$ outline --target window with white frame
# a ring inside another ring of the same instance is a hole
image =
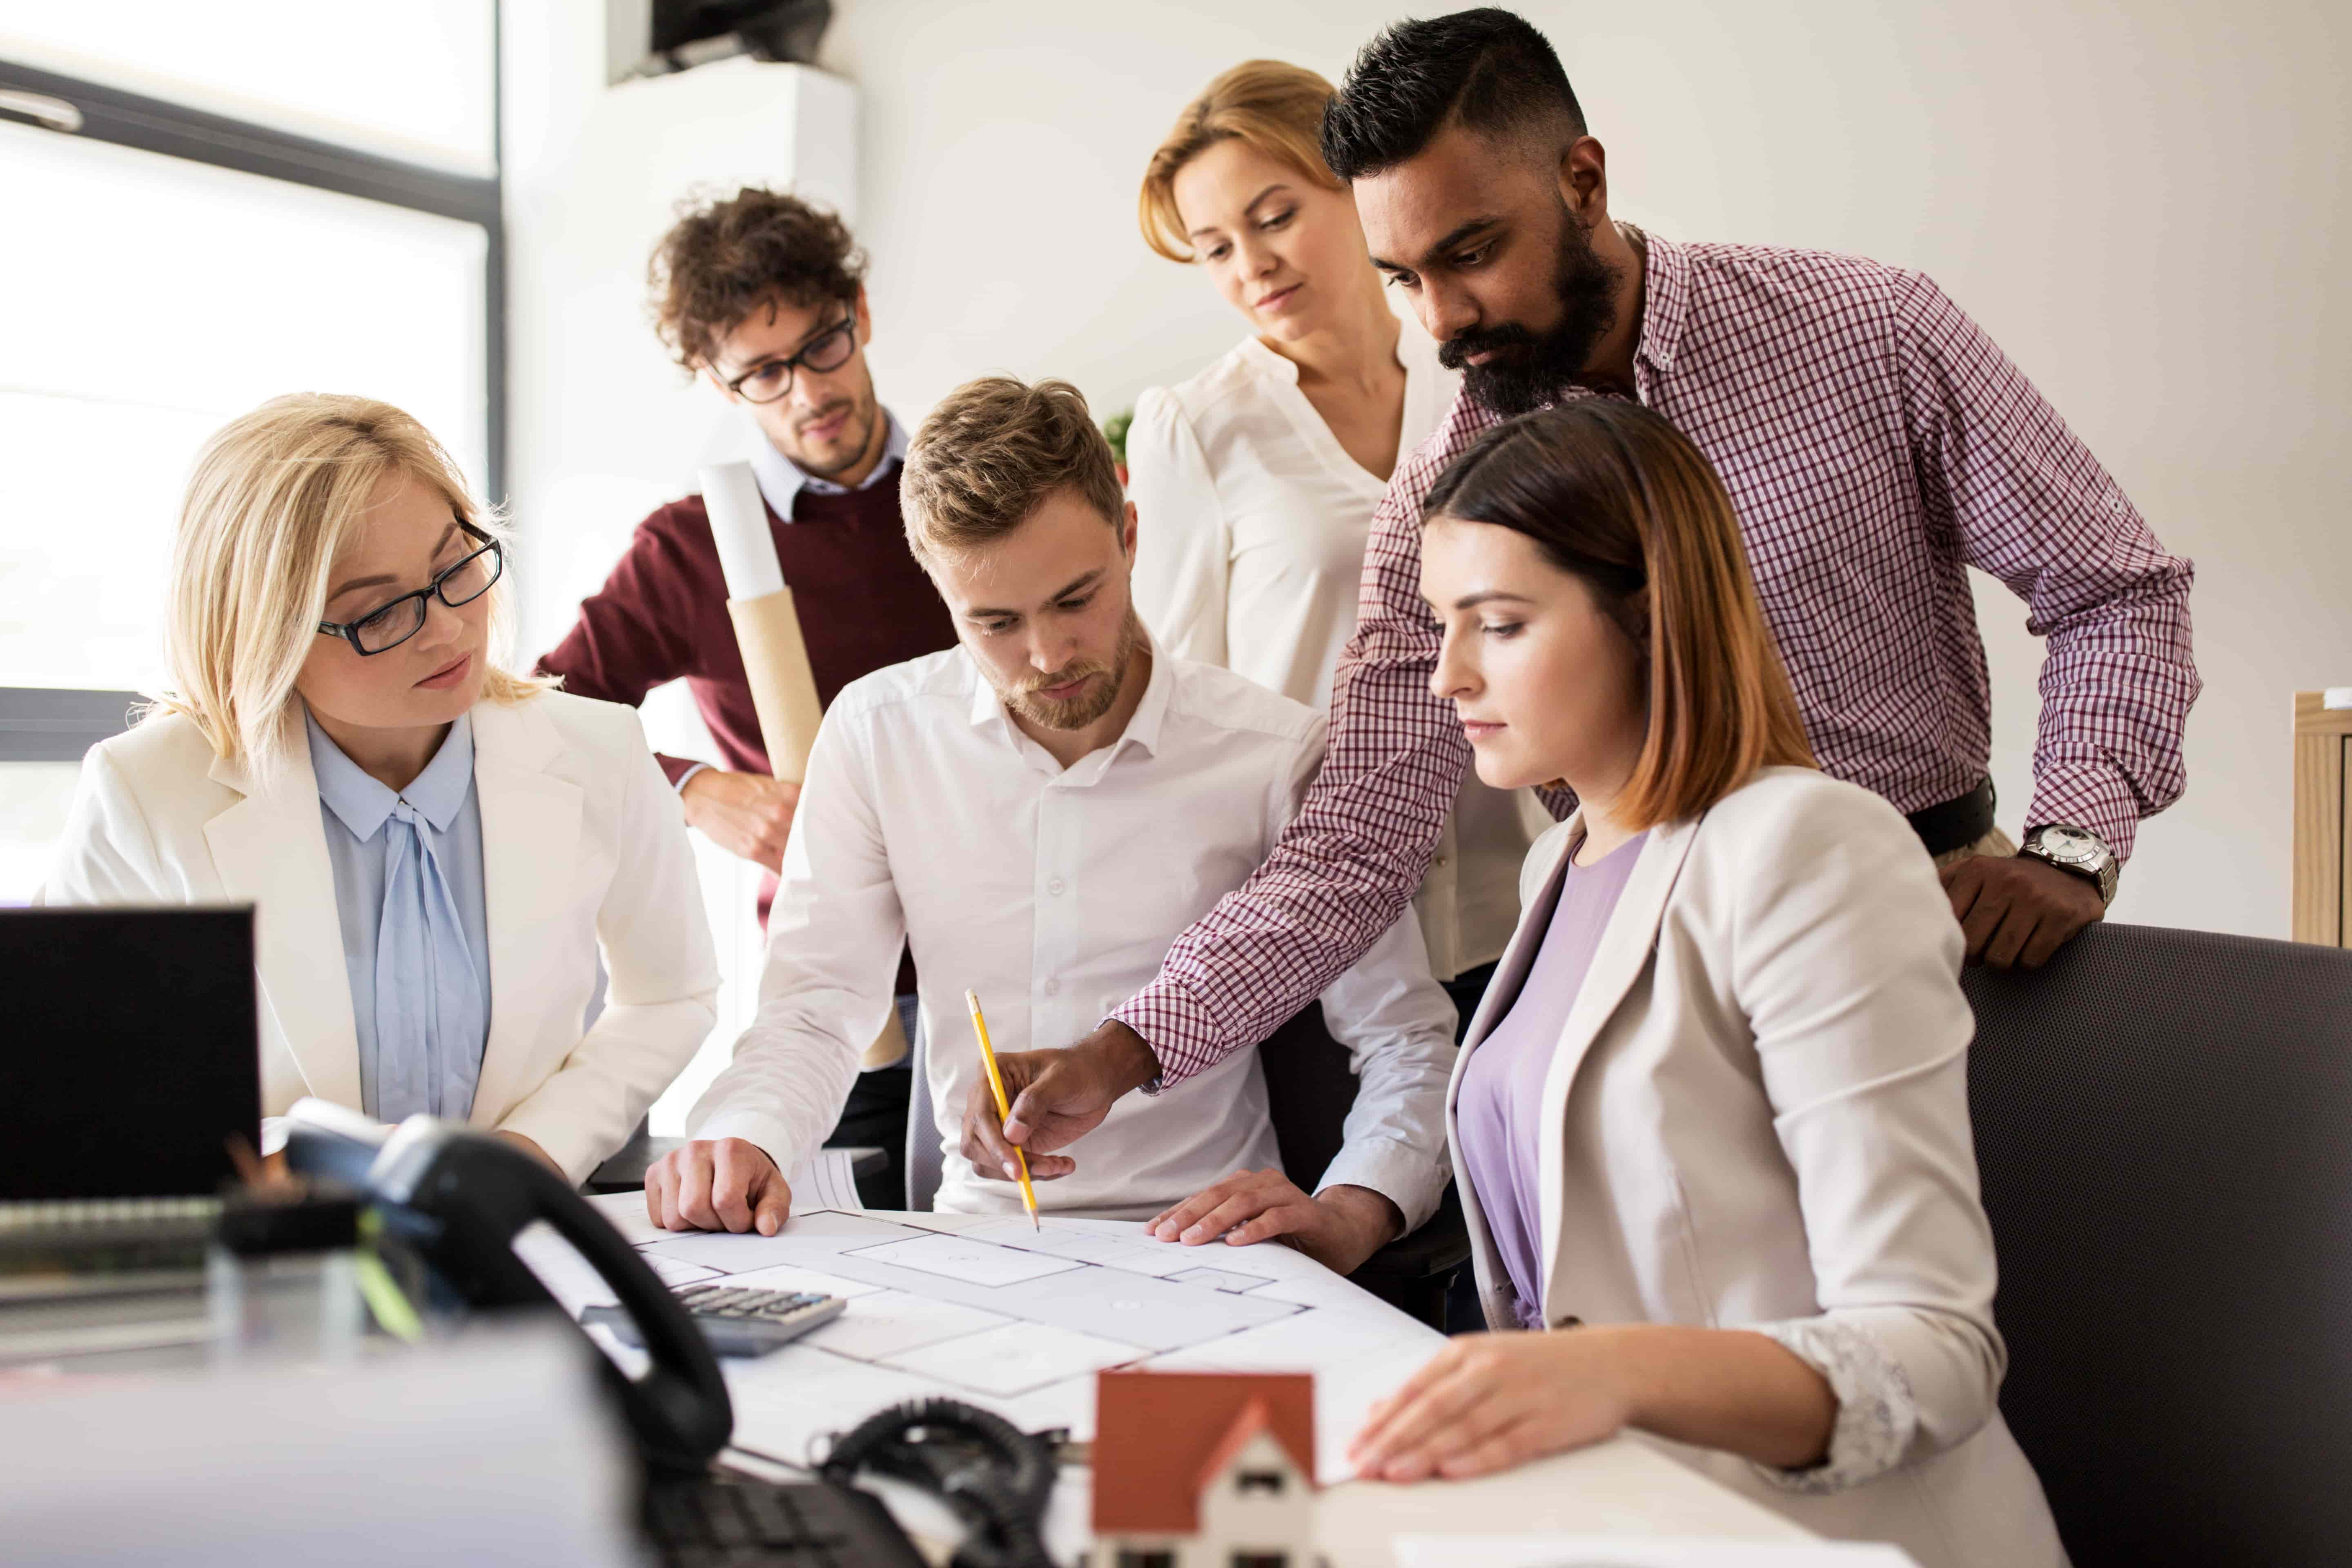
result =
[[[212,429],[273,395],[304,390],[359,393],[401,405],[437,434],[486,495],[498,499],[503,483],[502,242],[496,126],[497,0],[422,0],[398,8],[321,6],[306,0],[119,0],[95,7],[0,0],[0,220],[12,237],[0,256],[0,902],[21,901],[37,885],[64,819],[81,752],[121,726],[138,694],[164,685],[160,629],[173,533],[190,458]]]

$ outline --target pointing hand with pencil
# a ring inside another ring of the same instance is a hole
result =
[[[1077,1161],[1058,1152],[1100,1124],[1117,1098],[1153,1079],[1160,1067],[1150,1047],[1123,1026],[1110,1025],[1065,1049],[995,1052],[1008,1109],[1000,1110],[985,1072],[971,1084],[966,1099],[961,1152],[982,1179],[1016,1181],[1023,1156],[1032,1181],[1051,1181],[1076,1172]],[[1104,1040],[1113,1029],[1124,1039]]]
[[[1006,1089],[976,992],[967,988],[965,996],[987,1079],[1000,1116],[1007,1117],[1011,1115]],[[1037,1204],[1025,1152],[1016,1148],[1010,1172],[1020,1183],[1024,1206],[1034,1229],[1040,1228]]]

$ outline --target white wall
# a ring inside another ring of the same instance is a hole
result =
[[[601,6],[567,0],[505,0],[504,159],[509,242],[509,491],[522,534],[521,657],[551,647],[617,559],[635,524],[656,506],[696,489],[699,464],[742,454],[758,436],[707,388],[692,384],[669,359],[650,327],[646,275],[648,256],[692,187],[730,191],[747,182],[794,186],[856,217],[856,89],[842,79],[805,68],[730,59],[683,76],[604,86]],[[653,1108],[654,1131],[674,1134],[752,1013],[761,946],[754,913],[757,871],[696,835],[693,839],[722,973],[718,1023],[703,1052]],[[684,684],[657,689],[644,705],[646,731],[655,749],[698,758],[716,755]]]
[[[2145,830],[2116,909],[2117,918],[2284,936],[2288,909],[2288,692],[2352,679],[2352,542],[2329,457],[2352,448],[2345,391],[2352,312],[2328,275],[2352,235],[2337,168],[2352,123],[2339,84],[2352,56],[2347,8],[2280,1],[2123,6],[2095,0],[1654,0],[1640,8],[1523,5],[1559,47],[1610,159],[1618,209],[1670,235],[1843,248],[1929,270],[1999,338],[2116,473],[2168,545],[2199,562],[2194,613],[2207,691],[2189,726],[2189,795]],[[862,102],[858,234],[874,256],[875,362],[884,398],[910,421],[960,380],[992,368],[1072,378],[1107,412],[1220,353],[1241,331],[1201,279],[1144,250],[1131,216],[1140,166],[1185,100],[1220,68],[1250,56],[1285,57],[1335,76],[1400,0],[1080,4],[1074,0],[840,0],[823,63],[857,84]],[[653,349],[552,374],[524,364],[530,307],[517,301],[517,501],[540,542],[575,531],[552,451],[677,453],[646,479],[684,475],[710,424],[689,402],[616,422],[598,411],[638,408],[666,374]],[[1990,583],[1979,596],[1996,687],[1996,773],[2012,825],[2027,796],[2039,651],[2018,603]],[[552,306],[563,334],[644,328],[637,275],[614,271]],[[509,72],[524,68],[530,28],[590,58],[593,7],[509,0]],[[519,192],[517,254],[541,240]],[[509,156],[526,107],[509,79]],[[596,437],[556,443],[580,419]]]
[[[2352,236],[2340,163],[2352,124],[2341,82],[2352,57],[2352,7],[2287,1],[2121,5],[2092,0],[1653,0],[1638,7],[1522,4],[1559,48],[1610,159],[1618,208],[1669,235],[1845,249],[1928,270],[1997,337],[2118,477],[2168,546],[2198,562],[2193,613],[2206,690],[2188,727],[2189,795],[2146,827],[2115,911],[2119,919],[2284,936],[2288,926],[2289,692],[2352,678],[2352,533],[2336,455],[2352,451],[2352,309],[2334,277]],[[1335,77],[1377,26],[1419,8],[1393,0],[1324,0],[1311,7],[1224,0],[1181,5],[841,0],[824,62],[859,83],[864,101],[861,237],[873,251],[877,375],[903,416],[988,367],[1069,376],[1107,410],[1201,364],[1239,332],[1204,281],[1144,250],[1131,217],[1140,166],[1187,97],[1222,68],[1254,55],[1290,58]],[[1996,696],[1996,774],[2012,828],[2028,795],[2040,647],[2006,590],[1979,580]]]

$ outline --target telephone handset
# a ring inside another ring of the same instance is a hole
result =
[[[683,1308],[632,1246],[554,1172],[504,1140],[420,1115],[406,1120],[380,1146],[299,1123],[289,1130],[288,1161],[297,1172],[338,1179],[363,1193],[382,1213],[386,1229],[417,1255],[450,1292],[470,1308],[562,1307],[514,1250],[515,1237],[535,1222],[544,1221],[599,1274],[634,1320],[651,1367],[634,1381],[598,1355],[646,1462],[669,1470],[702,1471],[729,1440],[733,1424],[731,1403],[714,1354]]]

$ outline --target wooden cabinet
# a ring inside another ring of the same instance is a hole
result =
[[[2352,947],[2352,706],[2330,707],[2321,692],[2297,692],[2294,709],[2294,752],[2293,939],[2339,947]]]

